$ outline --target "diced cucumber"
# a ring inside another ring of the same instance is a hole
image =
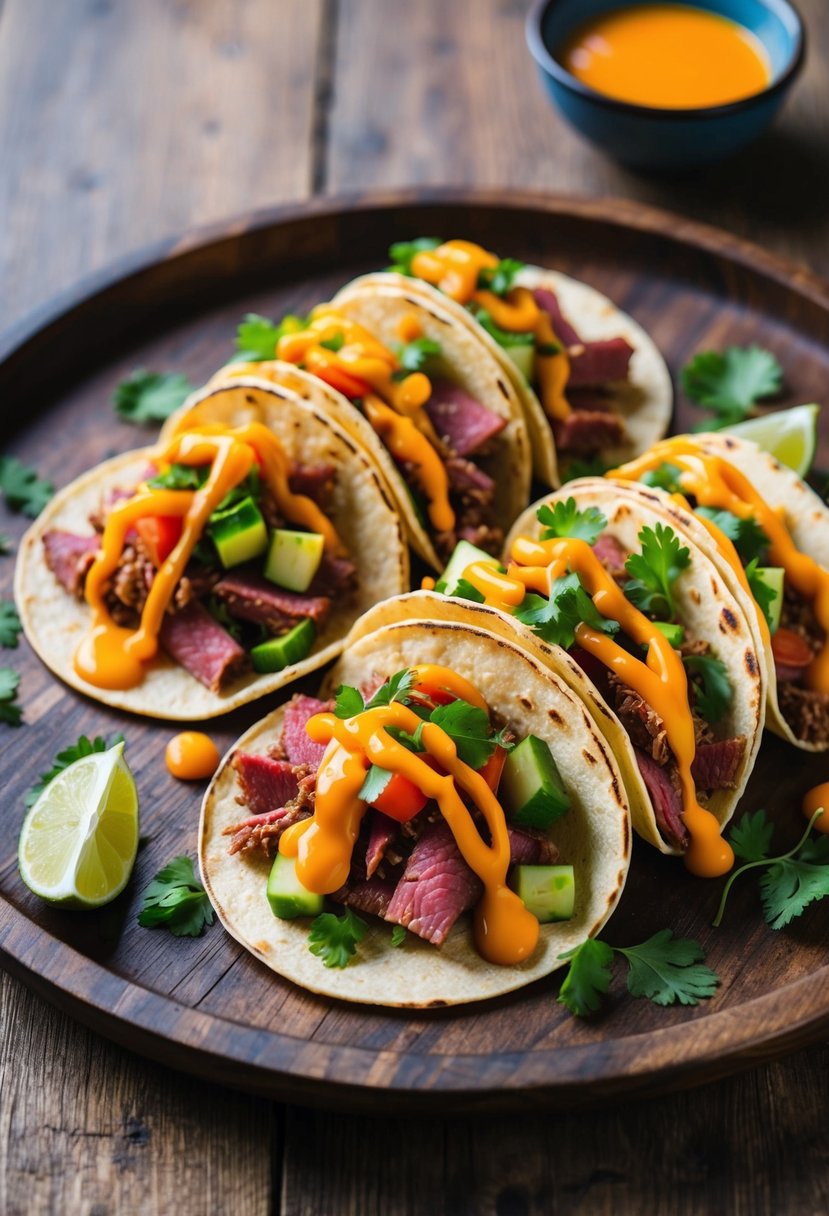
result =
[[[779,628],[784,594],[784,584],[785,572],[783,568],[777,567],[757,567],[753,576],[774,592],[775,597],[768,606],[769,627],[772,634]]]
[[[266,578],[280,586],[296,592],[306,591],[320,566],[324,549],[324,537],[317,533],[275,529],[272,535],[264,572]]]
[[[456,592],[457,585],[468,566],[474,562],[483,562],[498,569],[503,570],[497,559],[466,540],[460,540],[456,546],[439,580],[439,585],[444,594],[451,596]]]
[[[657,629],[666,637],[672,647],[677,648],[684,642],[684,626],[668,622],[654,621],[652,625]]]
[[[511,885],[528,910],[542,923],[569,920],[573,916],[575,897],[574,869],[571,865],[519,865],[514,868],[511,878]]]
[[[208,523],[208,531],[213,541],[223,566],[230,568],[260,555],[267,548],[267,529],[262,515],[252,498],[248,497],[225,510],[213,512]]]
[[[530,340],[529,344],[511,345],[502,348],[522,374],[528,383],[532,383],[534,371],[535,357],[535,348],[534,341]]]
[[[270,872],[267,885],[267,898],[274,915],[282,919],[292,919],[303,916],[316,916],[323,911],[324,897],[310,891],[304,887],[297,876],[295,859],[277,853]]]
[[[316,633],[314,623],[310,618],[306,618],[285,634],[268,640],[252,648],[250,654],[254,670],[259,673],[271,673],[280,671],[287,666],[299,662],[307,656],[313,645]]]
[[[548,744],[534,735],[528,735],[507,756],[499,789],[499,794],[508,819],[516,825],[545,829],[569,809],[570,803]]]

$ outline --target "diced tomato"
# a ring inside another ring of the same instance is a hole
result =
[[[458,699],[456,695],[447,689],[434,685],[420,679],[413,684],[413,690],[421,694],[435,705],[446,705]]]
[[[498,787],[507,755],[506,749],[499,745],[483,766],[478,772],[484,779],[491,790],[497,792]]]
[[[175,547],[181,537],[183,526],[182,518],[175,516],[149,516],[136,521],[135,528],[148,550],[151,559],[156,568],[160,567]]]
[[[343,394],[351,399],[362,398],[372,391],[371,386],[365,381],[333,364],[317,367],[313,374]]]
[[[812,651],[807,642],[798,634],[791,630],[783,628],[779,628],[771,637],[771,643],[774,659],[778,665],[789,668],[801,668],[810,664],[813,657]]]
[[[408,822],[423,809],[428,799],[414,783],[400,773],[393,773],[384,790],[371,805],[390,818],[402,823]]]

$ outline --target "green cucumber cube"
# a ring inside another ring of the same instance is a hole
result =
[[[570,802],[548,744],[534,735],[528,735],[507,756],[499,788],[499,795],[509,821],[520,826],[546,829],[569,809]]]
[[[208,530],[223,566],[229,568],[250,560],[262,554],[267,547],[267,528],[263,517],[252,498],[248,497],[225,510],[213,512],[208,522]]]
[[[652,623],[666,638],[673,648],[677,648],[684,642],[684,626],[668,622],[656,621]]]
[[[511,885],[528,910],[542,923],[569,920],[573,915],[575,899],[575,888],[574,871],[572,865],[517,865],[511,876]]]
[[[316,634],[314,623],[310,618],[306,618],[293,627],[288,633],[268,640],[252,648],[250,654],[254,670],[258,673],[272,673],[280,671],[288,666],[299,662],[307,656],[313,645]]]
[[[274,915],[282,919],[294,919],[298,917],[319,915],[324,909],[324,897],[310,891],[304,887],[297,876],[295,859],[277,853],[270,872],[267,885],[267,898]]]
[[[777,567],[758,567],[755,571],[755,577],[774,593],[775,597],[768,607],[770,632],[775,633],[780,624],[784,593],[784,584],[785,572],[783,568]]]
[[[511,344],[502,348],[522,374],[528,383],[532,383],[534,375],[535,351],[535,342],[531,341],[527,344]]]
[[[457,586],[467,567],[474,562],[483,562],[500,570],[503,569],[497,559],[466,540],[460,540],[456,546],[439,580],[439,585],[443,593],[449,596],[456,594]]]
[[[321,534],[281,529],[275,529],[271,537],[270,546],[264,570],[265,577],[275,584],[295,592],[306,592],[319,568],[324,550],[324,538]]]

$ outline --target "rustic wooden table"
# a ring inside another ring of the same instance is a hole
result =
[[[603,160],[561,124],[544,100],[523,45],[524,0],[424,0],[400,10],[376,0],[5,0],[0,16],[0,330],[87,274],[149,241],[260,206],[326,193],[408,184],[490,185],[633,197],[722,225],[829,274],[829,11],[821,0],[800,0],[812,36],[808,68],[773,133],[728,166],[669,181],[634,175]],[[148,1064],[81,1029],[6,976],[0,976],[0,1213],[58,1212],[299,1213],[623,1213],[820,1213],[829,1209],[829,1153],[825,1133],[829,1052],[824,1045],[717,1085],[654,1101],[579,1114],[455,1120],[371,1120],[270,1105]],[[8,808],[10,831],[17,831],[19,808]]]

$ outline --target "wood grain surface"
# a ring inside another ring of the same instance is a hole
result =
[[[104,262],[189,225],[316,190],[421,182],[490,184],[630,195],[703,216],[829,272],[829,220],[824,203],[829,169],[827,54],[829,18],[819,0],[801,0],[813,43],[808,70],[773,134],[718,173],[671,181],[650,181],[609,165],[562,126],[532,80],[522,43],[523,4],[420,3],[394,21],[379,0],[278,4],[214,3],[11,0],[0,9],[0,226],[4,326]],[[586,1114],[461,1121],[352,1118],[271,1107],[149,1064],[83,1031],[6,977],[0,977],[0,1211],[360,1212],[480,1212],[511,1216],[548,1212],[823,1212],[827,1208],[826,1049],[815,1049],[698,1092]],[[230,71],[223,31],[233,43],[244,28],[242,63]],[[73,169],[89,164],[100,175],[90,190],[74,185]],[[199,131],[198,116],[218,124],[221,153]],[[50,694],[45,687],[32,712],[46,713]]]

